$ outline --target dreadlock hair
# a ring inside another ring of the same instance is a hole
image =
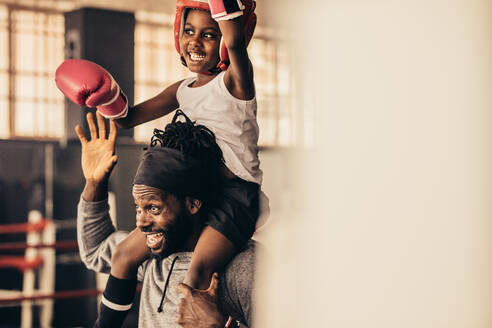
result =
[[[202,160],[206,163],[219,165],[224,163],[223,155],[219,146],[217,145],[214,133],[204,125],[195,124],[182,110],[178,109],[175,114],[171,122],[167,124],[164,130],[154,129],[153,135],[151,139],[150,147],[154,147],[159,146],[178,150],[184,154]],[[178,121],[178,117],[183,117],[185,121]]]
[[[212,203],[216,201],[218,191],[220,190],[221,180],[221,168],[224,163],[222,151],[216,142],[215,134],[204,125],[197,124],[188,117],[182,110],[178,109],[175,114],[171,122],[167,124],[164,130],[154,129],[153,135],[150,143],[150,147],[164,147],[174,149],[180,151],[183,155],[191,157],[202,162],[204,167],[209,174],[208,176],[203,178],[208,180],[211,190],[207,202]],[[184,121],[177,120],[183,116]]]

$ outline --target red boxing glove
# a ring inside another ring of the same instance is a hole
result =
[[[92,108],[96,107],[99,112],[106,118],[113,119],[126,117],[128,110],[128,102],[126,97],[112,76],[102,67],[88,60],[76,59],[67,59],[57,68],[55,80],[57,86],[65,96],[78,105]]]
[[[245,7],[241,1],[242,0],[208,0],[209,5],[212,17],[215,21],[228,20],[241,16]]]

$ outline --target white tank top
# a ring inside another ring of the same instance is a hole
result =
[[[223,153],[226,165],[230,171],[243,180],[262,184],[262,172],[259,168],[258,145],[259,128],[256,120],[257,106],[256,98],[249,100],[240,100],[231,95],[224,83],[225,72],[221,72],[213,79],[203,86],[193,88],[189,87],[197,78],[188,78],[181,83],[176,94],[180,109],[192,120],[207,127],[215,134],[217,142]]]

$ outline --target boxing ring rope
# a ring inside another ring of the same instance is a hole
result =
[[[0,225],[0,234],[15,234],[33,232],[39,232],[45,229],[45,228],[51,221],[51,220],[43,218],[36,222],[32,222],[12,224]]]
[[[18,306],[19,303],[23,301],[37,301],[49,299],[53,300],[56,299],[68,299],[98,296],[102,294],[104,290],[95,288],[94,289],[74,290],[56,292],[49,294],[38,294],[30,296],[18,296],[12,297],[0,298],[0,307],[7,307]],[[136,292],[140,293],[142,289],[142,283],[137,284]]]
[[[18,242],[12,242],[4,243],[0,244],[0,252],[19,251],[24,251],[29,248],[49,248],[57,250],[75,250],[79,247],[76,241],[63,241],[57,241],[56,243],[46,244],[41,243],[34,245],[29,245],[28,243]]]
[[[96,289],[85,289],[83,290],[75,290],[63,291],[46,294],[39,294],[27,296],[18,296],[12,297],[0,298],[0,307],[7,307],[16,306],[20,303],[24,301],[38,301],[43,300],[68,299],[97,296],[102,293],[102,290]]]
[[[76,219],[66,220],[54,220],[45,218],[41,218],[40,220],[35,222],[17,223],[0,225],[0,234],[8,235],[9,234],[16,234],[32,232],[39,232],[45,229],[48,224],[54,224],[56,229],[61,229],[76,228]]]
[[[27,223],[20,223],[4,225],[0,225],[0,235],[26,234],[26,242],[18,242],[0,243],[0,269],[15,268],[23,275],[23,285],[21,291],[5,290],[0,290],[0,307],[8,307],[21,305],[21,327],[31,327],[33,322],[33,313],[32,308],[34,304],[40,306],[40,327],[50,327],[53,315],[53,299],[62,299],[86,297],[100,297],[107,278],[102,274],[96,274],[97,285],[95,289],[59,291],[54,292],[55,272],[56,263],[73,263],[73,259],[80,261],[78,254],[78,246],[76,241],[56,241],[56,230],[76,229],[76,220],[58,220],[46,219],[53,217],[54,173],[54,144],[46,143],[44,151],[44,167],[45,195],[44,199],[45,217],[38,211],[29,211]],[[110,193],[109,198],[111,216],[116,227],[116,201],[113,193]],[[61,254],[56,257],[55,250],[73,250],[77,251],[76,257],[69,254]],[[3,253],[24,252],[24,256],[3,255]],[[36,273],[39,280],[39,288],[35,290]]]
[[[52,221],[44,218],[39,211],[33,210],[28,213],[28,219],[26,223],[12,224],[0,226],[0,234],[26,234],[26,239],[24,256],[0,255],[0,269],[13,268],[18,270],[23,274],[22,285],[22,290],[0,290],[1,296],[16,297],[29,297],[41,293],[54,293],[55,250],[48,248],[37,248],[33,246],[42,244],[47,245],[55,243],[55,227]],[[21,327],[28,327],[32,326],[32,301],[26,300],[21,302]],[[51,321],[53,309],[53,301],[47,300],[41,304],[41,327],[49,326]],[[38,274],[39,282],[39,288],[35,290],[36,274]]]
[[[77,241],[65,240],[48,243],[38,242],[34,243],[24,242],[12,242],[0,243],[0,253],[27,251],[30,249],[42,249],[65,250],[78,250],[78,246]],[[35,232],[39,233],[54,223],[55,229],[60,227],[63,229],[69,227],[76,226],[70,222],[67,224],[57,224],[52,220],[43,218],[38,221],[33,223],[32,222],[13,224],[0,225],[0,233],[5,235],[27,233]],[[34,257],[18,256],[0,255],[0,268],[16,268],[22,271],[38,268],[42,266],[44,261],[42,256],[38,255]],[[53,239],[50,235],[50,239]]]
[[[53,314],[53,300],[57,298],[64,298],[97,295],[95,290],[68,291],[54,292],[55,271],[56,259],[55,250],[78,250],[77,242],[69,240],[56,241],[56,229],[75,228],[76,224],[75,219],[65,223],[65,219],[59,221],[43,218],[39,211],[34,210],[29,212],[27,223],[0,225],[0,234],[6,235],[19,234],[26,234],[26,242],[14,242],[0,243],[0,269],[15,269],[21,272],[23,276],[22,283],[22,290],[0,290],[0,307],[21,305],[21,327],[32,327],[32,308],[33,302],[41,306],[40,317],[40,327],[50,327]],[[11,252],[24,252],[24,255],[3,255]],[[39,282],[39,288],[35,289],[36,275]]]
[[[29,212],[27,223],[20,223],[0,225],[0,235],[26,234],[26,242],[12,242],[0,243],[0,269],[14,268],[23,274],[23,285],[22,290],[0,290],[0,307],[12,307],[21,305],[21,327],[32,327],[33,317],[32,305],[40,305],[40,327],[50,327],[53,315],[53,303],[55,299],[66,299],[86,297],[97,297],[99,301],[107,279],[107,275],[101,274],[96,274],[96,289],[54,291],[55,271],[56,262],[65,263],[66,254],[55,256],[55,250],[75,250],[79,261],[77,241],[69,240],[56,241],[56,230],[76,229],[76,219],[62,220],[55,220],[44,218],[39,211],[34,210]],[[114,194],[110,192],[108,196],[110,207],[111,218],[116,227],[116,200]],[[38,274],[39,288],[35,290],[36,273]],[[23,256],[9,254],[23,252]]]

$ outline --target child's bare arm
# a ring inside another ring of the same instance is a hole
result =
[[[218,22],[222,35],[223,40],[227,48],[230,62],[229,68],[227,70],[224,79],[226,85],[228,89],[234,97],[245,100],[252,99],[255,95],[253,79],[253,71],[251,63],[249,59],[246,47],[246,41],[244,31],[244,27],[241,21],[241,16],[227,20],[219,20]],[[217,0],[209,0],[210,3]],[[218,0],[226,2],[229,0]]]
[[[168,87],[158,95],[135,106],[129,108],[128,114],[125,118],[117,119],[115,121],[116,125],[121,128],[130,128],[166,115],[178,108],[179,106],[176,96],[177,89],[182,81],[178,81]]]
[[[146,245],[146,236],[138,229],[134,229],[116,248],[112,258],[111,274],[115,277],[121,279],[135,279],[137,272],[137,270],[141,263],[147,259],[150,254]]]

